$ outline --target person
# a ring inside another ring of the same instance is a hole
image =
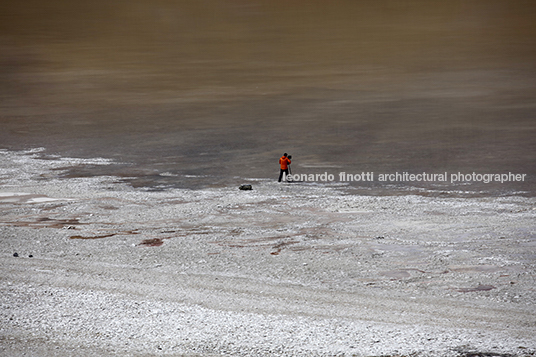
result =
[[[292,173],[291,169],[290,164],[292,157],[291,155],[288,155],[289,164],[288,165],[289,175],[292,175]]]
[[[291,164],[291,161],[288,156],[287,153],[284,153],[282,157],[279,159],[280,167],[280,173],[278,182],[281,182],[284,174],[287,176],[289,175],[289,166],[287,166]]]

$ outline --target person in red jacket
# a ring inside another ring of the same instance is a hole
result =
[[[280,167],[281,167],[280,172],[279,178],[278,182],[282,182],[281,181],[284,173],[287,177],[289,174],[289,169],[288,165],[292,164],[291,163],[291,161],[288,156],[287,153],[284,153],[282,157],[279,159]]]

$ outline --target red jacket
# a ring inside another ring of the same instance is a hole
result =
[[[284,156],[282,156],[279,160],[280,166],[281,164],[281,169],[284,170],[288,169],[288,165],[291,164],[291,160]]]

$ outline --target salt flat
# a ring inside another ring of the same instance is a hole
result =
[[[5,356],[121,355],[126,356],[210,356],[221,355],[244,356],[468,356],[474,353],[491,356],[530,356],[536,354],[535,273],[535,199],[523,197],[427,197],[422,195],[364,196],[326,185],[276,183],[268,180],[255,180],[252,191],[240,191],[237,186],[197,190],[170,189],[159,191],[133,188],[112,177],[61,178],[61,169],[70,159],[42,160],[33,153],[1,152],[0,174],[0,307],[0,349]]]

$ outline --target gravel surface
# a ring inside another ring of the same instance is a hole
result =
[[[532,356],[536,354],[535,272],[536,264],[536,199],[513,196],[464,198],[417,195],[391,196],[366,196],[350,194],[336,186],[277,183],[266,180],[248,181],[254,190],[240,191],[239,186],[196,190],[168,189],[160,192],[133,188],[112,177],[62,178],[62,168],[80,165],[90,167],[110,163],[103,159],[87,160],[55,157],[41,158],[38,149],[25,152],[0,151],[0,321],[0,354],[7,356],[222,356]]]

